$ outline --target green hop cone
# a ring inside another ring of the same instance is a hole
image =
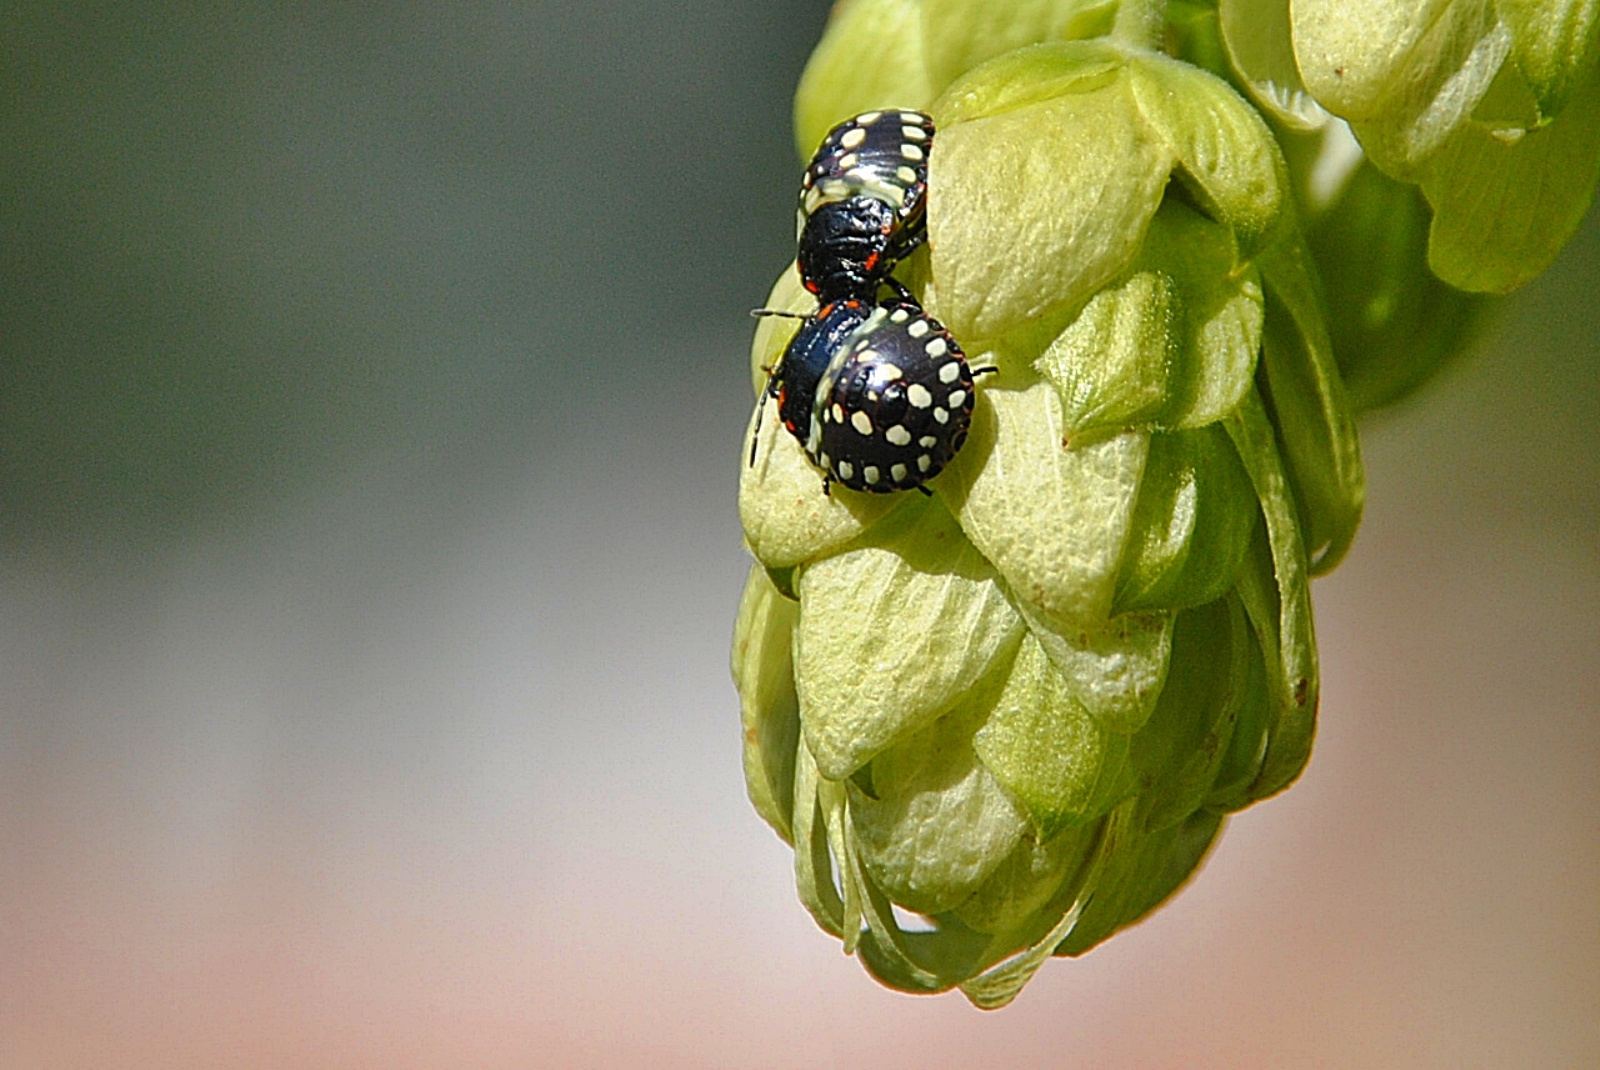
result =
[[[1290,784],[1310,754],[1318,689],[1308,576],[1333,565],[1352,539],[1363,499],[1359,457],[1322,310],[1320,284],[1295,219],[1280,151],[1255,110],[1213,74],[1137,46],[1101,39],[1033,44],[956,73],[934,101],[926,59],[907,54],[907,80],[870,98],[825,93],[810,72],[800,108],[824,127],[860,106],[925,106],[939,126],[929,170],[928,245],[901,273],[979,366],[998,369],[982,380],[968,443],[924,495],[830,492],[759,389],[795,330],[793,321],[763,320],[752,348],[754,462],[741,446],[740,514],[754,566],[738,613],[732,665],[742,702],[747,782],[754,807],[795,850],[797,890],[815,919],[887,985],[925,993],[958,987],[979,1007],[1004,1006],[1050,955],[1078,955],[1153,910],[1194,872],[1229,814]],[[775,285],[768,307],[808,313],[813,303],[790,270]],[[856,0],[840,17],[920,15],[919,5]]]
[[[1220,25],[1235,67],[1257,103],[1287,125],[1311,130],[1330,113],[1348,121],[1367,156],[1388,176],[1418,185],[1432,210],[1427,257],[1434,274],[1453,287],[1476,292],[1506,292],[1542,273],[1576,229],[1591,200],[1600,169],[1600,6],[1589,0],[1294,0],[1219,0]]]

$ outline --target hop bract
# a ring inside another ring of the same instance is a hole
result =
[[[947,85],[907,59],[908,77],[876,99],[811,97],[822,130],[860,106],[924,107],[941,131],[929,164],[928,245],[901,272],[977,366],[986,366],[968,443],[923,496],[824,492],[821,475],[769,410],[740,481],[740,513],[754,566],[739,611],[732,665],[744,709],[746,782],[757,811],[795,848],[796,886],[815,919],[885,983],[916,992],[960,987],[980,1007],[1006,1004],[1049,956],[1080,954],[1157,906],[1194,871],[1229,813],[1284,787],[1301,771],[1312,742],[1318,687],[1307,578],[1339,560],[1359,520],[1363,486],[1353,430],[1278,146],[1253,109],[1216,76],[1150,51],[1104,39],[1033,44],[957,72]],[[757,388],[793,333],[793,321],[764,320],[751,355]],[[768,307],[807,313],[813,307],[791,270],[774,287]]]

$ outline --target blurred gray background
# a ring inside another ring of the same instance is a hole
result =
[[[788,854],[744,802],[726,646],[744,570],[734,491],[748,398],[746,316],[792,253],[790,95],[826,3],[634,2],[413,5],[6,3],[0,18],[0,1067],[968,1066],[1574,1066],[1600,1063],[1600,228],[1595,215],[1549,275],[1507,302],[1483,343],[1422,395],[1368,426],[1369,517],[1349,562],[1316,589],[1325,678],[1319,750],[1296,789],[1237,818],[1199,879],[1165,912],[1079,961],[1057,961],[1004,1013],[884,992],[813,925],[793,895]]]

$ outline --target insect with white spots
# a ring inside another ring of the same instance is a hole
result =
[[[904,291],[888,277],[896,264],[926,240],[925,214],[928,165],[934,134],[932,118],[919,111],[888,109],[863,113],[834,127],[824,139],[804,173],[800,190],[798,267],[805,287],[823,303],[849,298],[873,301],[880,284],[886,282],[904,297]]]
[[[804,445],[808,434],[817,386],[836,352],[844,342],[869,316],[871,308],[864,302],[853,299],[827,303],[810,316],[793,316],[805,320],[776,367],[770,370],[767,387],[761,398],[775,397],[778,401],[779,416],[786,429]],[[794,315],[768,310],[757,310],[756,315]],[[751,462],[755,458],[756,442],[751,441]]]
[[[854,490],[878,493],[921,488],[950,462],[967,439],[974,403],[973,373],[951,333],[912,301],[894,300],[879,305],[842,339],[817,383],[804,449],[830,480]]]
[[[881,492],[915,489],[928,493],[925,483],[942,470],[961,448],[969,430],[974,400],[973,373],[953,336],[909,295],[874,306],[855,300],[830,302],[805,320],[770,376],[762,399],[777,397],[781,421],[824,475],[825,493],[834,481],[856,491]],[[750,463],[755,463],[757,441],[751,440]],[[761,310],[758,314],[794,315]]]

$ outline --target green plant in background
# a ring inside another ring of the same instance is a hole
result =
[[[812,915],[885,983],[914,992],[959,988],[980,1007],[1005,1005],[1050,955],[1078,955],[1149,912],[1191,876],[1230,813],[1288,786],[1309,758],[1319,691],[1308,579],[1335,566],[1355,536],[1364,494],[1353,412],[1403,396],[1463,345],[1487,298],[1536,276],[1575,229],[1600,173],[1596,3],[1279,0],[1107,3],[1082,0],[843,0],[806,70],[794,107],[803,159],[831,125],[869,107],[920,107],[939,125],[929,167],[928,244],[900,273],[979,365],[989,365],[967,445],[924,495],[827,494],[799,445],[768,411],[739,487],[745,538],[756,559],[738,613],[732,666],[742,699],[747,784],[757,810],[795,850],[797,887]],[[794,322],[766,319],[751,350],[757,390],[793,334]],[[790,270],[775,285],[768,307],[808,313],[814,304]]]

